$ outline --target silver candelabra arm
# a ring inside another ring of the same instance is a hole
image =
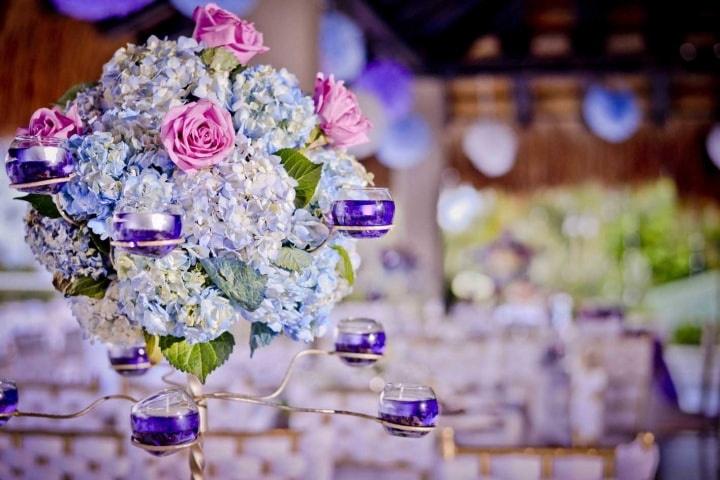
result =
[[[163,375],[162,380],[169,385],[184,391],[183,395],[189,396],[195,403],[199,411],[199,426],[196,437],[181,444],[165,445],[150,445],[133,436],[131,440],[133,445],[156,455],[164,455],[190,448],[190,468],[192,480],[202,480],[205,464],[204,454],[202,446],[203,433],[207,431],[207,401],[212,400],[234,401],[265,406],[293,413],[311,413],[325,415],[336,415],[349,416],[379,423],[394,435],[407,436],[422,436],[435,429],[434,425],[418,424],[411,421],[402,422],[363,413],[345,410],[320,408],[299,407],[272,401],[283,393],[288,385],[298,361],[306,356],[337,355],[347,362],[360,362],[375,361],[381,358],[381,354],[330,351],[315,349],[308,349],[297,353],[291,360],[281,381],[276,389],[266,395],[249,395],[231,392],[220,392],[203,393],[201,381],[189,374],[186,385],[171,379],[174,370]],[[115,400],[124,400],[137,404],[141,402],[130,395],[118,394],[100,397],[84,408],[76,412],[65,414],[16,411],[10,413],[0,414],[0,420],[15,417],[32,417],[59,420],[78,418],[91,412],[104,402]],[[400,417],[389,417],[398,420],[408,420]],[[170,388],[167,392],[176,392]]]
[[[91,412],[101,404],[107,401],[114,400],[125,400],[136,404],[138,400],[130,396],[121,394],[117,394],[115,395],[108,395],[97,399],[86,407],[76,412],[67,414],[58,414],[38,412],[27,412],[18,410],[10,413],[0,413],[0,419],[15,417],[25,417],[44,418],[57,420],[72,419],[83,416]]]

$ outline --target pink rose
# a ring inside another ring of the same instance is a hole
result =
[[[234,54],[238,61],[245,66],[256,54],[266,52],[270,48],[263,46],[263,35],[255,29],[254,24],[246,21],[212,3],[203,6],[197,6],[193,13],[193,18],[196,23],[192,38],[204,43],[208,48],[219,47],[224,47]]]
[[[184,171],[192,172],[219,163],[233,150],[235,135],[231,117],[228,111],[208,99],[202,99],[197,102],[187,104],[171,109],[165,116],[161,125],[161,140],[173,162]]]
[[[315,111],[320,119],[320,127],[330,143],[339,147],[345,147],[367,142],[369,140],[367,134],[372,127],[371,123],[362,113],[358,105],[356,96],[344,86],[343,81],[335,81],[333,76],[326,78],[320,72],[316,77],[314,95]]]
[[[41,108],[35,111],[31,117],[29,124],[27,128],[19,128],[16,133],[19,135],[29,135],[47,138],[51,137],[63,139],[68,139],[74,134],[82,133],[82,123],[75,104],[64,115],[58,107],[48,108]]]

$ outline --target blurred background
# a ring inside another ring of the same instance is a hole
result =
[[[376,411],[377,385],[402,378],[432,385],[443,405],[438,431],[418,441],[391,438],[374,424],[318,417],[284,416],[260,407],[213,405],[206,451],[209,478],[465,479],[720,479],[718,432],[720,413],[720,110],[720,5],[717,1],[515,0],[217,0],[219,5],[255,22],[271,49],[260,61],[295,72],[306,92],[311,90],[316,71],[334,74],[349,83],[375,127],[369,144],[355,149],[380,186],[390,187],[398,207],[395,230],[380,241],[362,243],[363,265],[352,297],[338,308],[334,317],[368,316],[383,322],[389,335],[389,355],[370,370],[347,369],[328,358],[306,363],[285,397],[288,404]],[[0,6],[0,144],[4,150],[35,109],[53,103],[70,85],[96,79],[116,48],[154,35],[173,37],[192,33],[194,0],[5,0]],[[157,390],[164,366],[130,382],[109,369],[105,346],[84,344],[71,316],[24,243],[22,202],[15,202],[5,175],[0,177],[0,376],[17,379],[23,392],[23,409],[74,409],[103,393],[121,390],[139,394]],[[14,418],[12,428],[0,430],[0,478],[180,478],[188,475],[183,455],[156,460],[129,446],[126,410],[111,408],[71,423]],[[279,341],[250,360],[240,351],[210,379],[211,387],[263,392],[277,384],[291,355],[303,347]]]

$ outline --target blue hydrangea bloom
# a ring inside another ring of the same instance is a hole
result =
[[[257,65],[246,69],[235,77],[232,88],[233,94],[232,110],[234,114],[234,123],[239,132],[250,139],[253,147],[271,154],[283,148],[298,148],[304,146],[317,122],[314,112],[314,104],[312,98],[303,94],[296,78],[285,69],[277,70],[267,65]]]

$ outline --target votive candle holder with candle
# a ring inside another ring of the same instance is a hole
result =
[[[0,379],[0,414],[11,414],[18,410],[17,408],[19,400],[19,396],[17,387],[15,383],[8,380]],[[4,426],[9,421],[10,417],[0,417],[0,426]]]
[[[74,162],[72,156],[67,147],[66,141],[58,138],[21,135],[14,138],[9,147],[5,162],[5,169],[11,183],[11,187],[24,192],[32,193],[55,194],[71,179],[74,169]]]
[[[394,436],[412,438],[418,438],[428,434],[436,426],[436,420],[439,414],[439,406],[435,394],[431,388],[427,386],[398,383],[394,384],[390,383],[385,386],[380,396],[379,407],[379,417],[387,423],[383,425],[387,432]]]
[[[158,258],[166,255],[183,242],[182,235],[182,224],[181,215],[163,212],[121,212],[114,214],[112,222],[112,245],[130,253]]]
[[[335,230],[354,238],[378,238],[387,234],[392,227],[395,209],[395,204],[387,188],[367,187],[352,187],[341,189],[337,200],[332,203],[332,218]]]
[[[132,442],[156,456],[164,456],[173,453],[183,446],[189,446],[194,443],[200,433],[200,415],[198,406],[186,391],[178,388],[164,390],[148,397],[134,405],[131,411]]]
[[[335,342],[335,350],[343,361],[350,366],[366,366],[374,364],[383,354],[385,349],[386,337],[384,329],[381,323],[369,318],[350,318],[341,320],[338,324]],[[353,356],[358,354],[370,356],[368,358],[364,358]]]
[[[130,377],[140,376],[146,373],[150,369],[152,365],[149,359],[146,346],[142,345],[127,346],[121,345],[110,345],[108,348],[108,357],[112,368],[120,375]]]

